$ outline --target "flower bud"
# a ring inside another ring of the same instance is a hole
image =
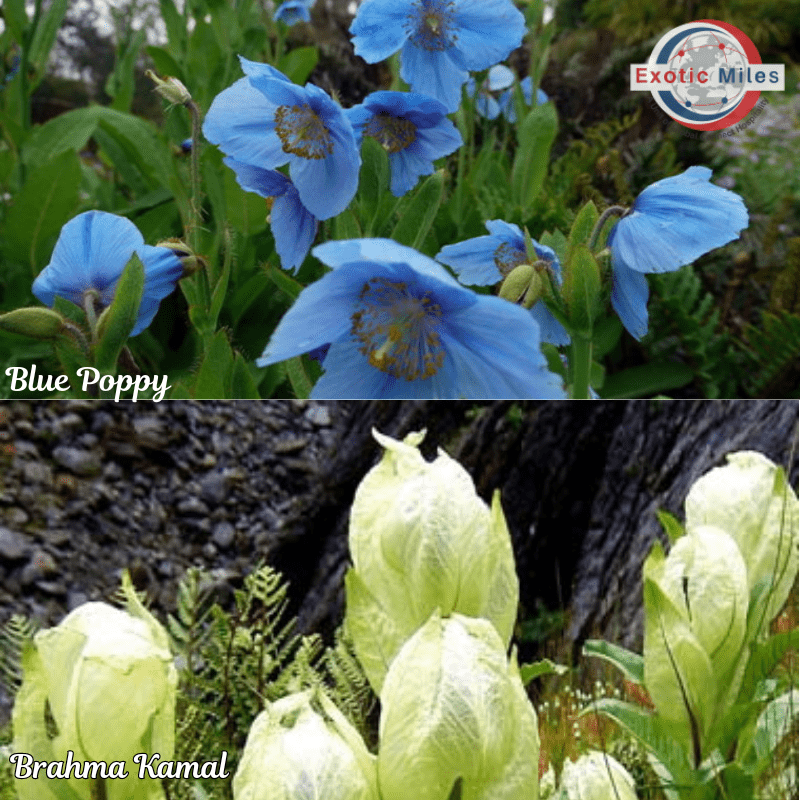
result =
[[[359,734],[323,692],[307,691],[287,696],[267,706],[253,721],[233,784],[234,800],[297,800],[302,797],[325,798],[329,800],[377,800],[375,759],[367,750]]]
[[[192,101],[190,93],[180,80],[173,77],[169,77],[162,79],[155,74],[152,70],[147,70],[146,74],[156,85],[156,91],[169,102],[173,104],[184,105]]]
[[[416,447],[425,433],[412,433],[402,443],[373,432],[386,451],[381,462],[368,473],[357,490],[351,513],[349,540],[353,565],[346,577],[347,608],[346,624],[360,661],[374,689],[379,692],[387,667],[400,647],[438,608],[444,616],[454,611],[490,620],[507,647],[517,613],[518,585],[511,543],[497,493],[490,510],[477,495],[468,472],[441,450],[433,463],[426,462]]]
[[[100,602],[88,602],[75,609],[56,627],[39,632],[23,660],[24,680],[14,705],[14,751],[31,754],[36,761],[65,761],[70,750],[73,762],[103,761],[109,766],[114,762],[125,762],[128,778],[106,779],[107,800],[153,800],[164,797],[159,783],[150,777],[140,780],[132,759],[138,753],[159,753],[164,761],[173,757],[177,676],[165,631],[140,603],[126,574],[122,586],[127,599],[127,612]],[[18,793],[22,800],[62,796],[56,791],[50,791],[47,777],[17,781]],[[69,784],[79,798],[90,799],[90,782],[70,774]],[[48,708],[58,734],[48,738],[44,709]]]
[[[194,253],[182,240],[175,238],[171,238],[157,242],[156,246],[171,250],[179,259],[183,267],[181,278],[189,277],[207,266],[207,264],[204,258]]]
[[[39,339],[54,339],[62,332],[64,320],[60,314],[48,308],[30,307],[17,309],[0,315],[0,328],[13,333]]]
[[[461,781],[461,792],[457,796],[474,800],[537,800],[539,740],[536,716],[519,677],[514,655],[509,663],[504,644],[489,621],[454,614],[444,620],[437,612],[406,642],[390,666],[382,689],[378,772],[381,800],[406,800],[415,796],[434,800],[449,800],[456,782]]]
[[[501,286],[499,293],[500,297],[515,303],[523,299],[530,286],[532,280],[536,275],[535,269],[529,264],[520,264],[514,268],[504,280]]]
[[[666,720],[677,723],[676,729],[684,734],[683,744],[687,751],[691,747],[695,761],[705,755],[703,746],[706,734],[727,708],[731,691],[736,692],[741,678],[740,657],[745,648],[748,600],[746,567],[735,541],[725,531],[709,526],[698,526],[692,533],[677,540],[666,558],[659,544],[654,546],[644,565],[644,597],[645,609],[644,670],[645,684],[660,715]]]
[[[798,573],[798,498],[787,481],[783,470],[760,453],[745,451],[727,455],[728,464],[710,471],[693,484],[685,502],[687,534],[691,535],[694,526],[711,525],[726,531],[735,541],[743,556],[747,571],[748,590],[752,593],[756,586],[763,584],[766,590],[754,599],[760,608],[751,610],[750,615],[767,623],[773,619],[784,605]]]
[[[597,751],[591,751],[574,762],[565,760],[561,778],[561,796],[566,800],[636,800],[635,785],[633,778],[619,762],[608,754]]]

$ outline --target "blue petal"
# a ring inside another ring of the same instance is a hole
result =
[[[448,354],[453,356],[433,378],[441,381],[439,397],[475,399],[502,399],[507,398],[554,399],[566,397],[559,375],[549,372],[546,361],[539,348],[540,336],[537,324],[526,310],[499,298],[479,295],[475,307],[458,314],[449,315],[448,332],[451,338],[447,344]]]
[[[494,254],[497,248],[502,243],[496,236],[480,236],[456,244],[444,246],[434,257],[439,261],[451,267],[457,274],[461,282],[468,285],[493,285],[501,280],[502,276],[494,260]]]
[[[310,8],[313,4],[313,0],[285,0],[274,12],[273,19],[280,21],[289,26],[293,25],[299,22],[310,22],[311,18],[310,13]]]
[[[524,16],[514,6],[511,0],[459,0],[454,9],[458,35],[455,45],[467,69],[472,70],[486,69],[505,59],[513,50],[520,46],[526,29]]]
[[[369,63],[376,63],[384,60],[401,48],[407,37],[404,23],[410,12],[408,4],[394,0],[364,0],[358,9],[357,14],[350,28],[350,32],[353,37],[355,53]]]
[[[89,211],[78,215],[63,226],[51,257],[51,261],[34,281],[32,291],[37,298],[48,306],[53,304],[55,296],[61,296],[81,306],[83,293],[91,288],[101,292],[115,286],[127,262],[134,251],[144,246],[144,241],[140,232],[130,220],[107,212]]]
[[[203,133],[209,141],[219,146],[225,154],[241,161],[272,169],[287,163],[290,156],[283,151],[280,140],[275,132],[275,112],[277,106],[251,85],[249,78],[242,78],[215,97],[203,123]]]
[[[314,248],[312,254],[328,266],[335,269],[354,262],[367,261],[376,263],[407,264],[417,272],[453,287],[461,288],[460,284],[445,270],[433,260],[412,248],[400,244],[390,239],[372,238],[340,240],[329,241]]]
[[[263,197],[276,197],[282,195],[291,185],[290,180],[280,172],[266,169],[239,161],[229,157],[223,158],[223,163],[234,171],[238,184],[246,191],[258,194]]]
[[[542,341],[557,345],[568,345],[572,339],[562,325],[552,314],[544,303],[540,301],[535,304],[531,310],[531,314],[539,326]]]
[[[317,220],[303,205],[295,188],[290,185],[287,191],[275,201],[270,215],[271,227],[283,269],[292,269],[296,272],[302,264],[312,244],[317,232]]]
[[[709,183],[711,170],[704,167],[692,167],[681,175],[661,180],[647,187],[638,197],[631,212],[619,220],[608,237],[608,244],[617,262],[640,272],[667,272],[693,262],[702,255],[737,238],[741,230],[748,226],[748,213],[742,199],[733,192]]]
[[[430,51],[417,47],[409,41],[403,46],[401,54],[401,76],[412,88],[414,92],[428,95],[442,102],[450,113],[458,109],[461,98],[461,88],[468,78],[468,72],[452,60],[451,53],[454,49],[439,51]]]
[[[145,269],[145,284],[136,323],[130,334],[131,338],[137,335],[150,325],[158,309],[161,300],[173,291],[177,282],[183,274],[183,266],[177,256],[170,249],[145,245],[136,249]]]
[[[247,77],[265,76],[291,83],[288,77],[271,65],[259,62],[254,62],[239,55],[240,66]]]
[[[498,219],[485,222],[485,226],[490,233],[495,236],[501,237],[510,244],[514,246],[524,248],[525,247],[524,236],[521,229],[515,224],[506,222]]]
[[[504,90],[512,86],[514,82],[514,73],[507,66],[500,64],[490,67],[486,80],[487,88],[493,92]]]
[[[612,252],[612,263],[613,269],[611,298],[613,307],[625,327],[636,339],[640,339],[647,333],[648,325],[647,303],[649,294],[649,288],[645,275],[639,272],[628,269],[625,265],[614,260]]]

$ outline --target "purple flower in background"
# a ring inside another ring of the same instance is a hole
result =
[[[64,225],[55,246],[50,262],[35,279],[32,289],[34,295],[46,305],[52,306],[57,295],[82,307],[85,293],[92,290],[98,294],[100,306],[108,306],[112,303],[119,278],[134,252],[139,256],[144,267],[145,280],[142,298],[135,325],[130,335],[135,336],[140,333],[152,322],[162,299],[172,292],[183,273],[183,264],[170,249],[146,245],[140,232],[130,220],[111,213],[99,211],[89,211],[78,215]]]
[[[611,251],[613,272],[612,305],[626,329],[638,340],[648,331],[647,305],[649,290],[644,273],[673,271],[694,261],[702,255],[735,239],[749,223],[748,211],[738,194],[709,183],[712,173],[708,167],[694,166],[679,175],[660,180],[644,189],[636,199],[632,207],[614,226],[608,236],[607,245]]]
[[[468,78],[469,71],[487,69],[506,58],[510,52],[521,45],[526,21],[510,0],[363,0],[350,29],[356,53],[370,63],[383,61],[399,50],[401,61],[400,75],[411,87],[412,91],[431,96],[442,102],[450,113],[460,105],[461,88]]]
[[[379,91],[368,95],[363,104],[348,109],[346,113],[352,124],[359,145],[363,136],[372,136],[387,150],[391,172],[391,191],[397,198],[414,187],[420,176],[432,174],[433,170],[433,161],[451,153],[464,143],[454,124],[446,116],[447,110],[440,102],[427,96],[410,93],[387,91]]]

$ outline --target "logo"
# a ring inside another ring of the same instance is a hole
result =
[[[762,64],[760,55],[749,37],[733,25],[716,20],[699,20],[674,28],[662,37],[651,53],[647,64],[630,64],[630,87],[632,91],[650,91],[659,107],[681,125],[700,131],[717,131],[737,124],[753,109],[762,91],[784,91],[784,64]]]

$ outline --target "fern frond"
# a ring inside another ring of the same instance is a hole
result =
[[[23,615],[15,614],[0,628],[0,683],[7,694],[13,698],[22,683],[21,655],[26,644],[31,641],[38,627],[35,623]]]
[[[749,373],[752,377],[748,382],[753,395],[761,396],[800,397],[800,316],[786,312],[771,313],[762,312],[762,327],[749,326],[746,330],[747,348],[754,363]]]

